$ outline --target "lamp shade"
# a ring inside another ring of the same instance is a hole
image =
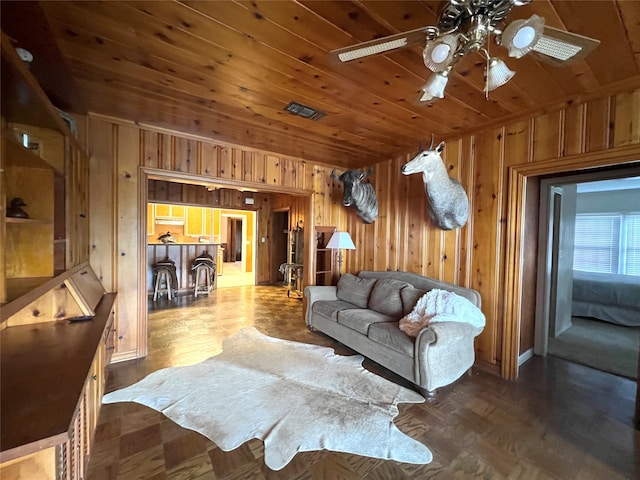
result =
[[[326,248],[333,249],[347,249],[354,250],[355,246],[348,232],[341,232],[336,231],[332,235],[328,243],[327,242]]]
[[[435,98],[444,98],[444,90],[447,84],[448,80],[448,69],[447,71],[435,73],[431,75],[427,82],[422,88],[423,94],[420,100],[422,102],[429,101]]]
[[[543,34],[544,28],[544,19],[534,14],[528,20],[516,20],[507,26],[502,34],[501,41],[502,45],[508,49],[508,54],[510,57],[519,58],[531,51]]]
[[[486,82],[487,90],[491,91],[507,83],[515,74],[515,72],[511,71],[503,61],[497,57],[493,57],[488,60],[488,65],[486,69]]]

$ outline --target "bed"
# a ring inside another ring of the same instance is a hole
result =
[[[640,326],[640,277],[636,276],[574,271],[573,281],[572,316],[590,317],[624,326]]]

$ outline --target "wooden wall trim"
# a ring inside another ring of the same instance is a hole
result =
[[[518,113],[503,117],[493,122],[485,122],[480,129],[470,130],[456,133],[442,137],[442,140],[447,141],[456,140],[463,136],[471,136],[493,128],[515,123],[525,120],[533,119],[551,113],[561,111],[575,104],[583,104],[595,99],[613,96],[617,94],[629,91],[640,87],[640,76],[635,76],[610,84],[603,88],[593,90],[588,93],[575,95],[565,99],[560,102],[555,101],[542,105],[535,110],[528,110],[524,113]]]
[[[640,166],[640,144],[598,152],[571,156],[537,163],[512,166],[509,170],[508,200],[509,212],[507,219],[507,228],[508,236],[506,260],[507,267],[505,272],[506,302],[502,351],[503,355],[501,367],[502,378],[513,380],[518,376],[519,341],[522,310],[523,247],[524,243],[527,187],[526,182],[529,177],[543,175],[557,174],[579,170],[586,170],[610,166],[636,163]]]
[[[282,154],[277,152],[259,149],[248,146],[223,141],[216,138],[183,132],[184,131],[144,123],[92,112],[88,112],[86,117],[117,125],[137,127],[144,131],[158,133],[175,137],[185,139],[208,143],[214,143],[217,145],[241,149],[245,151],[275,156],[284,159],[288,159],[330,168],[336,168],[335,164],[316,161],[310,162],[305,158]]]
[[[148,179],[157,180],[170,181],[195,185],[213,186],[223,188],[243,189],[263,193],[282,193],[292,195],[308,196],[313,194],[313,190],[309,189],[293,187],[286,187],[242,180],[228,179],[212,176],[208,177],[202,175],[158,169],[141,166],[139,168],[145,171]]]
[[[138,230],[137,228],[138,256],[139,260],[138,265],[137,291],[139,319],[137,323],[138,337],[138,341],[136,345],[136,356],[139,358],[147,356],[148,350],[148,323],[147,275],[147,267],[148,263],[147,256],[147,229],[140,226],[147,226],[146,214],[147,214],[149,171],[143,167],[139,167],[138,183],[137,187],[138,191]]]
[[[592,152],[557,158],[525,164],[512,166],[511,168],[526,176],[556,174],[572,171],[576,171],[589,170],[595,168],[613,165],[623,165],[629,163],[640,162],[640,145],[635,144],[602,151]]]
[[[522,249],[524,242],[524,220],[526,197],[526,176],[518,172],[514,167],[509,170],[508,190],[508,197],[509,215],[507,221],[507,233],[505,281],[506,291],[504,318],[505,316],[502,350],[501,377],[511,380],[517,379],[518,358],[519,360],[520,316],[522,301],[522,274],[521,270],[523,259]]]

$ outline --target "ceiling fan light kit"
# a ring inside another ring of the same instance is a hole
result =
[[[468,54],[476,52],[486,57],[484,94],[508,82],[515,74],[501,59],[488,55],[488,44],[493,34],[495,43],[507,49],[509,57],[519,58],[531,52],[537,59],[560,66],[566,61],[582,59],[599,44],[598,40],[546,26],[543,18],[534,14],[529,19],[517,19],[504,28],[503,21],[513,8],[531,3],[532,0],[447,0],[442,3],[437,26],[430,26],[369,41],[332,51],[329,55],[340,62],[345,62],[420,44],[425,44],[422,54],[425,67],[434,72],[423,87],[419,103],[430,102],[443,97],[449,74],[457,62]]]

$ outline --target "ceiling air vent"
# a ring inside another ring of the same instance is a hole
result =
[[[298,103],[296,102],[290,102],[284,109],[292,114],[297,115],[314,120],[319,120],[325,116],[326,116],[326,113]]]

